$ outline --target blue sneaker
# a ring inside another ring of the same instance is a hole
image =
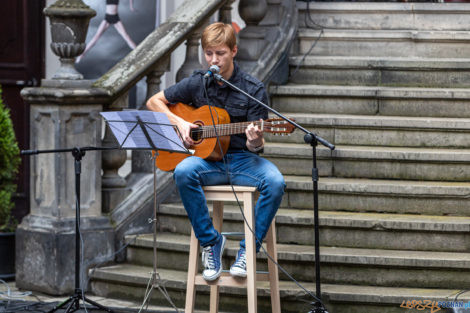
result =
[[[246,250],[242,248],[241,247],[237,254],[237,257],[235,263],[231,266],[230,270],[230,274],[233,276],[240,277],[245,277],[247,276],[246,263]]]
[[[207,281],[212,281],[217,279],[220,275],[222,271],[222,257],[226,241],[226,237],[222,235],[220,240],[212,246],[208,246],[203,248],[202,255],[202,261],[205,268],[202,274],[204,279]]]

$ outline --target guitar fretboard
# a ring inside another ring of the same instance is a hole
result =
[[[224,124],[220,124],[215,126],[215,130],[213,125],[209,126],[203,126],[196,130],[191,131],[199,134],[201,139],[208,138],[212,138],[217,136],[217,135],[221,136],[227,136],[231,135],[244,133],[246,128],[252,123],[262,129],[267,126],[270,126],[271,122],[261,121],[253,121],[249,122],[245,122]]]

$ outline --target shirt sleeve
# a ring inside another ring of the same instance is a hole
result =
[[[260,119],[264,120],[268,118],[268,110],[264,107],[258,103],[250,99],[250,103],[247,114],[247,120],[250,121],[255,121]],[[257,87],[251,95],[263,103],[267,105],[268,105],[268,96],[266,90],[262,84],[261,86],[257,86]]]
[[[175,84],[164,90],[164,94],[166,99],[172,104],[180,102],[187,104],[193,103],[193,95],[197,93],[194,92],[195,87],[197,91],[199,78],[195,75],[185,78],[179,82]]]

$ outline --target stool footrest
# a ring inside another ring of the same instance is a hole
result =
[[[257,274],[264,274],[268,275],[270,273],[267,271],[256,271]],[[230,273],[230,270],[222,270],[222,273]]]
[[[243,232],[221,232],[222,235],[227,236],[243,236],[246,234]]]
[[[247,279],[246,278],[236,277],[231,276],[229,273],[222,273],[220,277],[216,280],[212,281],[206,281],[200,274],[196,275],[195,280],[195,285],[200,285],[221,286],[234,286],[245,287]],[[262,273],[257,273],[256,278],[257,281],[269,281],[269,277],[268,274]]]

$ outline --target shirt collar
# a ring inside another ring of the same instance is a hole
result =
[[[240,79],[240,68],[236,62],[234,61],[233,60],[234,66],[234,68],[232,74],[228,80],[229,82],[233,84],[238,82]],[[224,88],[229,87],[228,85],[224,83],[223,85],[217,87],[221,88]]]
[[[239,80],[239,77],[240,69],[237,63],[238,62],[233,61],[234,67],[234,69],[230,78],[229,79],[230,82],[235,82]]]

